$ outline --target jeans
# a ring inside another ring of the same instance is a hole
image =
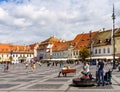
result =
[[[100,81],[100,77],[102,77],[102,85],[104,85],[105,84],[104,79],[104,73],[103,69],[99,70],[98,71],[98,85],[100,85],[101,79]]]

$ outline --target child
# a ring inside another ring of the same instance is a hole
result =
[[[89,72],[89,78],[92,79],[93,79],[93,77],[92,72]]]

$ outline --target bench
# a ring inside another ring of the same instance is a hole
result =
[[[69,73],[76,73],[76,69],[64,69],[66,70],[62,70],[61,73],[64,75],[62,76],[66,76],[68,72]]]

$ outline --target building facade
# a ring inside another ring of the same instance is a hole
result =
[[[42,43],[38,43],[35,47],[36,56],[39,60],[42,59],[48,59],[52,58],[52,47],[54,43],[59,41],[59,39],[53,36],[49,37],[51,38],[45,39],[47,40],[40,42]]]
[[[29,46],[22,46],[18,45],[4,44],[0,44],[0,62],[9,61],[16,61],[14,62],[18,61],[22,61],[26,59],[27,58],[33,58],[34,56],[33,50],[31,50]],[[12,60],[11,58],[12,56]]]

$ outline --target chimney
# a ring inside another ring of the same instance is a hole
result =
[[[103,28],[103,31],[105,31],[105,28]]]

